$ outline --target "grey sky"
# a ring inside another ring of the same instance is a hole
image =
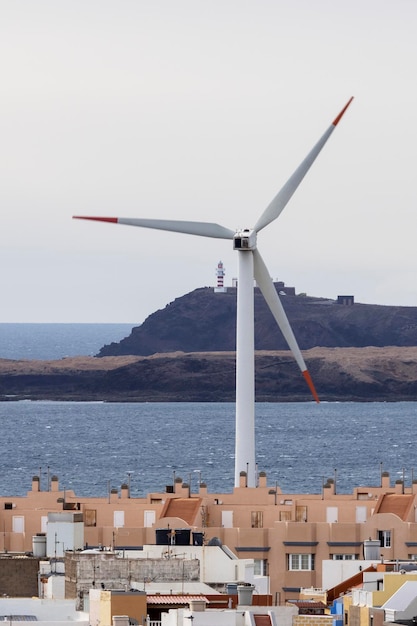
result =
[[[333,298],[342,293],[354,294],[356,301],[417,306],[416,196],[417,94],[415,71],[417,55],[417,3],[413,0],[210,0],[70,0],[4,0],[0,6],[0,135],[2,227],[0,231],[1,292],[0,322],[142,322],[149,314],[195,288],[215,284],[215,268],[220,258],[226,266],[226,285],[236,276],[237,260],[229,242],[70,219],[75,214],[215,221],[231,228],[251,226],[352,94],[356,98],[281,217],[259,234],[258,243],[271,275],[308,294]]]

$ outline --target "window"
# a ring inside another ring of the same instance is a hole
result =
[[[155,522],[156,518],[156,514],[154,510],[145,510],[144,513],[144,527],[148,527],[148,528],[152,527]]]
[[[288,570],[292,571],[297,570],[314,570],[314,560],[315,554],[288,554]]]
[[[86,527],[95,527],[96,525],[96,510],[90,509],[85,509],[84,512],[84,523]]]
[[[332,557],[333,560],[356,560],[358,557],[358,555],[354,554],[333,554]]]
[[[296,522],[307,522],[307,506],[301,506],[297,505],[296,508]]]
[[[336,523],[338,520],[338,507],[330,506],[326,508],[326,519],[327,523]]]
[[[291,521],[291,511],[280,511],[279,516],[280,521]]]
[[[254,559],[254,575],[261,576],[266,576],[267,574],[267,559]]]
[[[384,548],[390,548],[391,546],[391,531],[389,530],[385,530],[381,531],[378,531],[378,538],[380,542],[380,546]]]
[[[125,522],[124,519],[124,511],[114,511],[114,526],[115,528],[119,528],[124,527]]]
[[[12,519],[12,532],[15,533],[24,533],[25,523],[24,524],[25,521],[24,516],[13,516]]]
[[[251,527],[254,528],[263,528],[263,512],[261,511],[252,511],[251,514]]]
[[[366,522],[367,516],[367,510],[366,506],[357,506],[356,509],[356,523],[362,523]]]

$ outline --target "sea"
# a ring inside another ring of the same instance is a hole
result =
[[[115,403],[95,402],[9,401],[0,403],[0,496],[22,496],[30,489],[33,474],[41,476],[41,489],[48,489],[52,476],[58,476],[60,488],[74,491],[77,496],[106,496],[112,488],[120,488],[122,483],[130,484],[132,497],[141,497],[152,491],[163,491],[179,477],[191,485],[191,493],[196,492],[200,481],[206,482],[209,493],[232,493],[234,480],[235,403]],[[284,494],[320,493],[328,478],[334,479],[338,493],[349,493],[357,486],[379,486],[382,471],[389,471],[392,484],[401,479],[409,486],[417,473],[417,402],[334,402],[328,403],[295,402],[291,403],[256,403],[256,455],[258,471],[266,471],[270,488],[280,487]],[[77,355],[95,355],[103,345],[122,339],[129,334],[133,325],[123,324],[0,324],[0,358],[54,359]]]

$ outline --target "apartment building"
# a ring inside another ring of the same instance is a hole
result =
[[[370,540],[379,546],[378,560],[417,560],[417,480],[407,487],[401,480],[391,484],[389,474],[383,472],[378,486],[356,487],[350,494],[337,494],[333,480],[329,479],[319,494],[284,494],[277,485],[268,486],[266,475],[261,472],[256,488],[246,487],[246,477],[242,472],[240,484],[231,493],[211,494],[206,484],[201,483],[196,493],[192,493],[188,484],[177,477],[174,484],[162,492],[153,492],[142,498],[131,498],[128,485],[123,484],[120,489],[112,489],[106,497],[79,497],[74,492],[60,489],[58,478],[53,476],[46,490],[40,490],[38,476],[33,477],[31,488],[24,497],[0,497],[0,552],[33,552],[35,540],[47,531],[49,513],[68,511],[76,513],[78,523],[82,522],[83,536],[77,531],[77,545],[71,546],[59,541],[50,549],[58,558],[67,549],[79,549],[79,541],[86,547],[107,547],[119,549],[140,549],[145,545],[165,543],[171,545],[224,545],[241,559],[255,559],[255,574],[269,577],[269,590],[276,604],[284,604],[288,599],[297,599],[300,588],[320,588],[322,584],[322,562],[329,559],[353,561],[364,558],[364,549]]]

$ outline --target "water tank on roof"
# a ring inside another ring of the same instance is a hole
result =
[[[47,553],[46,547],[47,541],[45,533],[39,533],[32,537],[32,550],[34,557],[42,558],[46,557],[46,551]]]
[[[254,585],[244,583],[246,584],[239,585],[241,584],[237,584],[238,602],[239,605],[252,605],[252,600],[253,592],[255,588]]]
[[[189,528],[185,528],[181,529],[176,529],[175,532],[175,545],[190,545],[190,540],[191,532]]]
[[[203,545],[204,537],[204,533],[202,532],[193,531],[192,534],[192,542],[194,546],[201,546]]]
[[[380,561],[380,540],[373,540],[369,539],[364,541],[364,560],[373,560]]]
[[[163,529],[156,529],[156,545],[190,545],[190,541],[191,531],[189,528],[179,529],[161,528]]]
[[[171,529],[167,528],[159,528],[161,529],[156,529],[156,544],[159,545],[167,545],[171,544]]]

